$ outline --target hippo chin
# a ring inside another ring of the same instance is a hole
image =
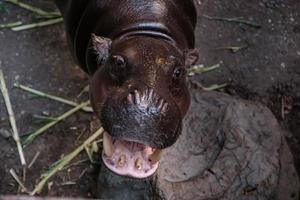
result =
[[[56,2],[63,15],[70,47],[81,68],[90,75],[90,95],[91,103],[105,130],[103,143],[104,149],[102,157],[104,163],[114,173],[135,178],[145,178],[153,174],[156,170],[164,149],[174,144],[181,132],[182,120],[188,109],[190,102],[190,98],[186,83],[186,70],[198,60],[198,51],[194,49],[194,30],[196,22],[196,12],[192,0],[126,0],[122,1],[108,0],[57,0]]]

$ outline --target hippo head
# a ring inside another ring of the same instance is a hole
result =
[[[190,102],[190,98],[186,82],[186,69],[195,63],[198,57],[198,50],[180,50],[174,44],[169,41],[151,37],[140,36],[124,38],[125,39],[112,41],[109,39],[92,35],[91,40],[91,50],[97,63],[97,68],[93,74],[90,81],[90,89],[91,101],[93,108],[100,120],[105,131],[104,135],[103,146],[104,149],[102,157],[105,164],[108,168],[117,174],[137,178],[144,178],[153,174],[156,170],[158,166],[158,162],[161,157],[163,150],[175,143],[181,132],[182,120],[188,109]]]

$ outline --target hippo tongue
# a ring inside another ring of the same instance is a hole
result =
[[[102,158],[105,165],[111,170],[115,173],[120,175],[127,176],[135,178],[145,178],[151,176],[157,170],[158,166],[158,161],[160,158],[162,151],[160,150],[156,150],[152,148],[142,144],[136,142],[121,140],[117,140],[112,138],[109,134],[105,132],[103,139],[103,151]]]

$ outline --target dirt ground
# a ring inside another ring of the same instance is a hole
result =
[[[219,63],[221,67],[217,70],[201,75],[197,75],[191,79],[199,82],[206,86],[217,83],[228,83],[229,85],[225,90],[228,94],[263,103],[271,109],[286,131],[286,137],[293,153],[297,170],[300,174],[300,46],[300,1],[294,0],[252,0],[248,1],[228,0],[196,0],[198,12],[198,24],[196,34],[197,46],[201,54],[199,63],[208,66],[214,65]],[[19,32],[15,32],[5,29],[0,30],[0,67],[4,72],[17,120],[19,130],[22,136],[34,130],[44,124],[35,120],[34,115],[57,116],[70,109],[70,107],[50,100],[35,97],[17,89],[13,88],[13,83],[17,82],[37,89],[69,99],[80,101],[88,99],[87,94],[77,97],[80,92],[88,84],[88,79],[75,64],[67,47],[63,24]],[[25,157],[29,163],[38,151],[40,155],[32,167],[27,170],[26,186],[31,190],[38,181],[41,173],[45,171],[50,165],[82,143],[91,133],[91,127],[90,122],[94,119],[92,115],[83,112],[79,112],[45,133],[25,149]],[[42,193],[43,196],[91,197],[97,176],[98,164],[90,164],[85,153],[76,158],[77,164],[61,172],[51,180]],[[9,130],[9,122],[2,98],[0,98],[0,166],[0,194],[19,194],[18,186],[9,173],[9,169],[13,168],[20,176],[22,171],[13,139],[5,137],[6,130]],[[29,22],[34,20],[35,16],[30,12],[0,1],[0,23],[5,23],[17,21]],[[53,10],[56,6],[50,1],[36,0],[23,0],[46,10]],[[241,17],[246,20],[259,25],[259,27],[231,22],[227,19]],[[239,49],[236,53],[232,51],[232,47]]]

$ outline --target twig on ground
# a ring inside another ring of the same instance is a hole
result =
[[[39,156],[40,155],[40,151],[38,151],[35,155],[32,160],[28,166],[28,169],[30,169],[35,162]]]
[[[85,168],[81,173],[78,178],[78,180],[80,180],[88,170],[88,168]]]
[[[30,193],[26,187],[24,185],[17,175],[13,169],[10,169],[9,173],[10,171],[10,173],[22,189],[24,192],[29,193]]]
[[[85,150],[91,163],[95,163],[95,162],[93,158],[93,153],[99,152],[98,151],[99,149],[97,144],[96,142],[98,141],[95,141],[90,144],[91,145],[85,146]]]
[[[91,163],[94,163],[94,161],[92,157],[92,154],[89,147],[87,146],[84,147],[89,159]]]
[[[204,73],[209,72],[216,69],[220,67],[220,64],[218,64],[208,67],[204,67],[204,65],[196,65],[192,67],[188,70],[188,75],[191,76],[195,75],[196,74],[200,74]]]
[[[46,98],[60,102],[71,106],[78,106],[79,104],[73,101],[67,100],[60,97],[59,97],[42,92],[28,87],[17,83],[15,83],[14,86],[15,87],[23,90],[35,95]],[[80,109],[84,111],[87,112],[93,112],[92,108],[87,106],[84,107]]]
[[[48,123],[53,121],[57,121],[57,119],[52,117],[48,117],[37,115],[33,115],[33,119],[35,119],[33,121],[37,123]]]
[[[23,182],[26,182],[26,176],[27,172],[26,174],[27,170],[26,166],[23,166],[23,178],[22,176],[23,180],[22,178]]]
[[[212,20],[223,21],[227,22],[231,22],[241,24],[247,25],[257,29],[261,28],[261,25],[257,24],[257,23],[245,20],[240,17],[234,18],[227,18],[217,17],[213,17],[206,15],[201,15],[207,19]]]
[[[62,115],[58,117],[56,121],[53,121],[47,124],[40,128],[36,131],[28,136],[24,141],[23,143],[24,147],[25,147],[31,143],[35,138],[50,128],[55,125],[59,122],[63,120],[81,109],[82,108],[88,105],[89,105],[89,101],[87,101],[85,102],[80,104],[74,108],[66,112]]]
[[[20,21],[16,21],[18,22],[14,22],[5,24],[0,24],[0,28],[10,28],[22,25],[22,22]]]
[[[223,47],[215,48],[218,50],[229,50],[233,53],[236,53],[241,50],[248,48],[248,44],[241,46],[233,46]]]
[[[61,186],[65,186],[74,185],[78,184],[74,181],[68,181],[66,182],[65,182],[61,184],[59,185]]]
[[[36,7],[30,5],[25,3],[23,3],[18,0],[5,0],[6,2],[11,3],[22,8],[30,11],[46,18],[50,17],[54,18],[52,17],[59,17],[62,15],[58,12],[48,12]]]
[[[0,70],[0,88],[2,93],[9,117],[9,119],[13,133],[12,135],[14,140],[15,140],[19,154],[22,166],[26,166],[26,162],[23,151],[22,146],[20,140],[19,134],[17,129],[15,116],[13,111],[7,88],[5,83],[4,76],[2,70]]]
[[[96,144],[104,142],[103,141],[103,139],[100,139],[95,141]]]
[[[11,30],[15,31],[19,31],[31,29],[40,27],[47,26],[62,22],[64,20],[61,18],[54,18],[56,19],[52,19],[45,21],[29,24],[19,26],[11,28]]]
[[[228,86],[227,85],[226,83],[224,84],[215,84],[208,87],[203,87],[204,90],[209,91],[213,91],[222,89]]]
[[[45,15],[41,16],[39,15],[34,18],[34,19],[38,20],[53,19],[59,18],[62,17],[60,13],[61,12],[50,12],[49,15]]]
[[[62,170],[64,170],[72,167],[77,166],[90,160],[88,159],[82,159],[84,160],[80,160],[78,161],[65,166]],[[58,164],[60,161],[58,163],[54,163],[54,165],[52,167]]]
[[[31,195],[35,195],[36,193],[40,193],[44,186],[50,178],[58,172],[60,171],[77,156],[80,152],[84,150],[85,146],[89,145],[91,143],[99,137],[103,132],[104,131],[103,128],[101,128],[97,131],[86,140],[85,142],[72,152],[63,158],[59,160],[55,166],[51,169],[42,175],[43,179],[39,182],[35,188],[30,194]]]
[[[81,92],[77,95],[77,98],[81,97],[83,94],[89,92],[89,85],[87,86],[85,86]]]
[[[220,84],[215,84],[208,87],[204,87],[200,82],[196,81],[190,80],[190,82],[195,88],[207,91],[211,91],[218,90],[222,89],[228,86],[226,83],[222,84],[218,85]]]

